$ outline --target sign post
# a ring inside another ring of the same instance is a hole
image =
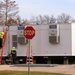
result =
[[[24,35],[26,39],[28,39],[29,48],[28,51],[28,59],[29,57],[28,66],[28,75],[30,75],[30,39],[32,39],[35,35],[35,29],[31,26],[27,26],[24,30]]]
[[[28,55],[29,60],[28,61],[28,75],[30,75],[30,38],[28,41],[29,46]]]

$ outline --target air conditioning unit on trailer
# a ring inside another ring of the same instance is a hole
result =
[[[21,44],[27,44],[28,42],[28,41],[24,36],[24,28],[26,27],[22,26],[18,26],[18,43]]]
[[[58,44],[60,41],[60,33],[59,28],[60,30],[59,25],[49,25],[49,42],[52,44]]]

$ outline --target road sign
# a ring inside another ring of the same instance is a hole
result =
[[[25,38],[30,39],[32,39],[35,35],[35,29],[31,26],[26,26],[28,27],[24,28],[24,34]]]

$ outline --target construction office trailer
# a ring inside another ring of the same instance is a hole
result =
[[[33,62],[37,64],[37,63],[40,64],[71,64],[75,63],[75,23],[71,23],[67,24],[57,24],[41,25],[32,25],[33,28],[34,26],[35,31],[35,35],[33,39],[30,40],[30,56],[34,57],[33,58]],[[28,53],[28,40],[24,37],[23,33],[24,35],[24,28],[27,26],[21,26],[17,25],[19,26],[11,26],[7,27],[8,29],[8,31],[6,41],[5,48],[4,46],[3,58],[6,59],[6,57],[8,54],[9,52],[10,54],[11,49],[13,46],[16,47],[17,53],[17,63],[24,63],[28,62],[26,60],[26,58],[28,54],[27,51]],[[0,30],[2,30],[2,28],[4,27],[0,26]]]

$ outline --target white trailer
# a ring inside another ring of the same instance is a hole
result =
[[[31,25],[34,27],[35,31],[35,36],[34,38],[30,40],[30,45],[32,45],[32,54],[34,58],[34,62],[37,63],[56,63],[61,64],[66,63],[66,64],[70,63],[74,63],[75,59],[75,23],[70,23],[68,24],[58,24],[42,25]],[[23,59],[24,61],[23,60],[24,64],[26,59],[26,54],[28,42],[26,38],[24,37],[23,32],[25,26],[9,26],[8,31],[6,43],[4,52],[3,56],[7,56],[8,52],[10,52],[11,48],[14,46],[15,46],[17,51],[17,55],[18,59]],[[1,27],[0,27],[1,30],[3,28]]]

